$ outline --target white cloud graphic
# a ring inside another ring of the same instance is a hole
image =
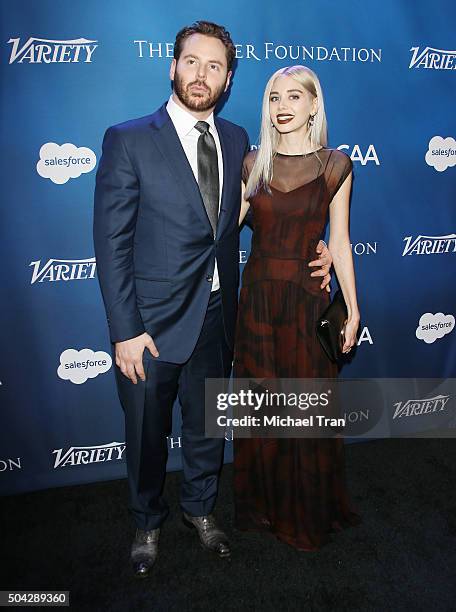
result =
[[[448,168],[456,165],[456,140],[451,137],[443,138],[439,136],[434,136],[429,142],[429,146],[425,158],[426,163],[430,166],[434,167],[436,171],[443,172]]]
[[[112,362],[111,356],[107,353],[103,351],[96,351],[86,348],[79,351],[72,349],[68,349],[62,352],[60,356],[60,364],[57,370],[58,376],[64,380],[69,380],[75,384],[82,384],[86,382],[88,378],[94,378],[100,374],[107,372],[111,368]]]
[[[96,155],[91,149],[84,147],[77,147],[71,143],[67,143],[60,145],[50,142],[43,145],[40,150],[40,159],[37,163],[36,169],[39,175],[44,178],[48,178],[56,184],[64,184],[71,178],[77,178],[83,173],[87,173],[93,170],[96,165]]]
[[[418,326],[416,330],[416,337],[428,344],[435,342],[437,339],[441,338],[452,331],[455,325],[455,319],[453,315],[445,315],[440,312],[435,314],[429,313],[424,313],[420,318]]]

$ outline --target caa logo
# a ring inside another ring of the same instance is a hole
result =
[[[425,160],[428,165],[433,167],[436,171],[441,172],[445,171],[448,167],[452,167],[456,165],[456,140],[451,137],[443,138],[439,136],[435,136],[429,141],[428,150],[425,156]]]
[[[90,40],[83,38],[71,40],[52,40],[30,37],[21,48],[20,45],[20,38],[11,38],[8,42],[12,47],[9,65],[15,62],[22,63],[25,61],[28,63],[91,63],[92,54],[98,46],[95,40]]]
[[[111,368],[112,362],[111,356],[107,353],[103,351],[96,351],[86,348],[79,351],[72,349],[68,349],[63,352],[60,357],[60,364],[57,370],[57,375],[64,380],[69,380],[75,384],[83,384],[90,378],[94,378],[106,372]]]
[[[369,162],[373,162],[377,165],[381,165],[374,145],[371,143],[363,153],[359,144],[354,145],[352,149],[350,145],[346,144],[342,144],[337,147],[338,150],[352,150],[349,154],[352,161],[358,161],[364,166]],[[249,150],[258,150],[258,145],[251,145]]]
[[[368,342],[368,344],[373,345],[374,341],[372,337],[368,327],[366,325],[361,331],[357,342],[357,346],[359,346],[364,342]]]
[[[443,337],[454,329],[455,323],[455,319],[453,315],[444,315],[442,312],[434,314],[430,313],[426,313],[421,316],[416,331],[416,337],[428,344],[433,343],[438,339]]]
[[[40,150],[40,159],[37,164],[36,168],[38,173],[41,177],[49,179],[56,184],[64,184],[71,178],[77,178],[83,173],[87,173],[93,170],[96,165],[96,155],[91,149],[84,147],[79,148],[70,143],[66,143],[60,146],[52,141],[43,145]]]
[[[354,161],[358,161],[364,166],[369,162],[373,162],[377,165],[381,165],[375,148],[373,144],[370,144],[363,155],[359,144],[355,144],[350,154],[350,158]],[[349,150],[351,145],[345,144],[340,145],[336,149],[343,150]]]

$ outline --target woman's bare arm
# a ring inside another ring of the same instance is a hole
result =
[[[329,249],[333,258],[333,265],[347,306],[348,316],[343,351],[347,352],[355,343],[360,317],[357,301],[354,268],[349,233],[349,203],[352,180],[352,173],[350,173],[334,197],[330,205],[330,230]]]
[[[250,206],[249,202],[244,199],[245,187],[245,186],[244,182],[241,182],[241,206],[239,220],[239,225],[241,225],[248,211]]]

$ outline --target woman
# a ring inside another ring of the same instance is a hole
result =
[[[329,295],[320,289],[319,277],[309,275],[307,263],[312,259],[317,244],[324,232],[329,213],[330,231],[329,248],[348,311],[343,352],[347,354],[355,343],[359,320],[353,264],[348,228],[349,200],[352,178],[352,161],[341,151],[327,148],[326,121],[322,91],[317,76],[303,65],[279,69],[270,79],[264,92],[260,149],[248,154],[244,164],[244,195],[240,223],[251,206],[253,234],[251,254],[243,274],[235,352],[234,373],[237,378],[331,378],[337,376],[337,366],[330,362],[319,343],[315,330],[317,320],[330,301]],[[328,538],[329,532],[359,522],[360,518],[351,508],[344,480],[344,447],[342,438],[261,439],[235,439],[234,449],[236,524],[239,529],[270,531],[284,541],[301,550],[317,550]]]

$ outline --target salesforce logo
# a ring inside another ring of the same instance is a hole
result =
[[[96,167],[96,155],[91,149],[84,147],[77,147],[70,143],[66,143],[61,146],[52,142],[48,142],[41,147],[40,152],[40,157],[36,167],[38,173],[41,177],[49,179],[56,184],[64,184],[71,178],[78,178],[83,173],[91,172]]]
[[[58,376],[64,380],[69,380],[75,384],[83,384],[90,378],[94,378],[106,372],[111,368],[112,362],[111,356],[107,353],[103,351],[96,351],[86,348],[79,351],[72,349],[68,349],[62,352],[60,356],[60,364],[57,370]]]
[[[441,172],[445,171],[449,167],[456,166],[456,140],[451,137],[443,138],[439,136],[435,136],[429,141],[428,150],[425,156],[425,160],[428,165],[434,167],[436,171]]]
[[[428,344],[432,343],[450,333],[454,329],[455,323],[455,319],[453,315],[444,315],[442,312],[434,314],[430,313],[424,313],[420,318],[418,326],[416,330],[416,337]]]

